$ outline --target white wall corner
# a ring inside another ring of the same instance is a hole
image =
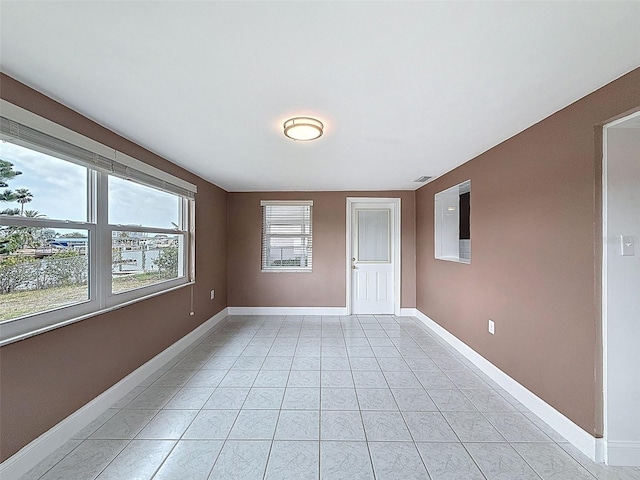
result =
[[[630,441],[608,441],[606,444],[606,450],[607,464],[611,466],[621,466],[640,467],[640,442]]]
[[[556,431],[592,460],[599,462],[604,461],[602,444],[601,439],[597,439],[525,387],[509,376],[478,353],[445,329],[419,310],[416,309],[415,317],[470,361],[485,374]]]
[[[596,438],[595,455],[595,461],[598,463],[608,463],[607,454],[607,442],[605,438]]]
[[[275,315],[279,316],[284,315],[311,315],[342,316],[347,315],[347,307],[228,307],[228,315]]]
[[[225,308],[185,336],[180,339],[101,394],[38,437],[0,464],[0,479],[17,479],[25,474],[52,453],[100,415],[151,375],[187,348],[207,334],[229,315],[227,307]]]

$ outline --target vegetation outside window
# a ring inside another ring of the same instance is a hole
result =
[[[88,169],[16,144],[4,142],[0,145],[0,180],[4,189],[0,198],[0,297],[0,322],[90,300],[89,283],[90,232],[95,232],[87,219],[87,188],[89,176]]]
[[[120,293],[165,281],[185,276],[184,239],[186,232],[180,232],[183,219],[182,197],[115,177],[109,177],[109,225],[113,225],[111,240],[112,262],[112,293]]]

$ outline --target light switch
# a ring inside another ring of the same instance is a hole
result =
[[[621,256],[635,256],[635,236],[629,236],[621,235]]]

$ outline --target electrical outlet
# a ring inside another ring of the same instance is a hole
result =
[[[488,322],[488,330],[491,335],[495,334],[495,324],[493,320],[489,319]]]
[[[215,290],[211,290],[210,294],[210,298],[212,301],[215,297]]]

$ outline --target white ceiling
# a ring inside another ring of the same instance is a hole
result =
[[[0,2],[0,64],[3,72],[229,191],[414,189],[420,186],[412,181],[422,175],[439,176],[640,65],[640,2],[293,2],[131,1]],[[282,134],[282,124],[287,118],[303,114],[317,116],[326,126],[324,136],[313,142],[293,142]]]

